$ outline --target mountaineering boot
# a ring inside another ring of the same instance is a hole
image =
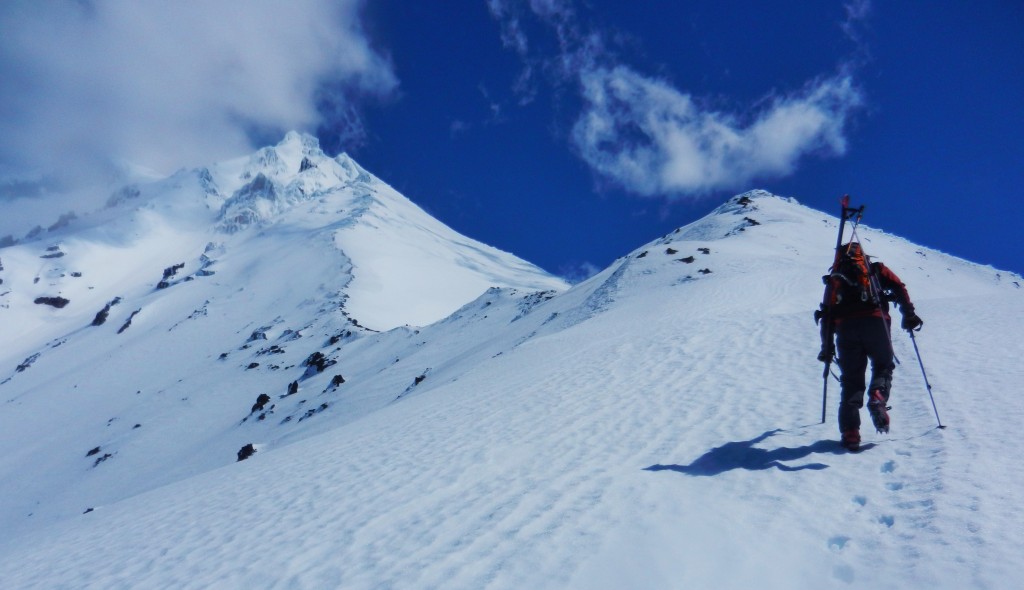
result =
[[[878,433],[889,433],[889,417],[887,412],[888,408],[880,390],[876,389],[870,392],[869,399],[867,406],[874,425]]]
[[[858,430],[849,430],[842,433],[841,444],[846,449],[854,452],[859,450],[861,438]]]

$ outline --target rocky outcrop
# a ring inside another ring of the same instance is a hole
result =
[[[47,305],[60,309],[64,307],[71,302],[67,299],[59,296],[42,296],[44,297],[39,297],[34,300],[34,304]]]

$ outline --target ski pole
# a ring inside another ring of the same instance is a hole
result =
[[[829,363],[827,363],[823,375],[823,391],[822,412],[821,423],[824,424],[826,420],[827,402],[828,376],[830,371],[829,368]]]
[[[928,380],[914,334],[912,330],[908,330],[911,339],[917,356],[924,380],[938,424],[938,429],[945,429],[945,426],[941,423],[933,395],[931,386]]]

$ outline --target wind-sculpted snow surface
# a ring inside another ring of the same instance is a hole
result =
[[[866,451],[842,453],[833,422],[838,385],[830,383],[829,423],[820,426],[821,368],[813,319],[838,220],[766,194],[740,196],[704,220],[644,245],[592,278],[564,292],[492,288],[433,325],[372,332],[336,316],[336,285],[315,274],[339,262],[319,261],[279,289],[259,264],[272,250],[252,249],[244,259],[218,255],[213,278],[234,287],[232,298],[210,300],[196,320],[180,321],[203,302],[187,295],[201,279],[163,290],[126,333],[130,355],[108,347],[99,327],[70,337],[0,388],[3,399],[3,537],[0,541],[0,578],[9,587],[355,588],[1011,588],[1024,568],[1020,491],[1024,478],[1011,435],[1024,416],[1016,391],[1023,374],[1017,363],[1024,297],[1019,277],[957,259],[863,226],[858,231],[867,251],[890,265],[905,280],[926,324],[918,339],[946,430],[939,430],[908,338],[894,334],[897,357],[890,436],[864,433]],[[306,375],[313,351],[321,352],[326,370]],[[250,442],[257,453],[238,463],[236,453]],[[140,366],[139,360],[162,356],[160,366]],[[112,320],[134,307],[112,306]],[[38,432],[55,432],[56,445]],[[250,310],[275,310],[254,318]]]

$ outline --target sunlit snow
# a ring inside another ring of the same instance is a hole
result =
[[[835,421],[838,383],[829,383],[829,421],[819,425],[822,385],[814,319],[838,226],[836,217],[760,191],[730,200],[703,219],[626,254],[601,273],[572,288],[515,257],[457,235],[345,158],[317,160],[320,179],[298,182],[299,154],[320,149],[291,134],[265,169],[280,201],[264,203],[247,226],[225,231],[222,212],[255,164],[248,159],[209,168],[212,193],[190,173],[143,188],[141,196],[95,223],[87,215],[58,235],[0,249],[0,580],[9,588],[855,588],[1012,588],[1024,567],[1020,494],[1024,471],[1014,453],[1016,430],[1024,415],[1018,396],[1024,296],[1021,277],[946,255],[866,226],[857,230],[867,252],[895,270],[907,284],[925,325],[917,340],[946,430],[939,430],[911,341],[894,333],[897,357],[889,436],[863,431],[866,450],[852,455],[839,449]],[[32,303],[37,296],[60,294],[71,302],[62,309]],[[237,463],[237,451],[251,442],[257,454]],[[90,322],[118,296],[102,326]],[[54,242],[66,255],[40,259]],[[159,288],[165,268],[185,264]],[[260,393],[271,400],[252,411]]]

